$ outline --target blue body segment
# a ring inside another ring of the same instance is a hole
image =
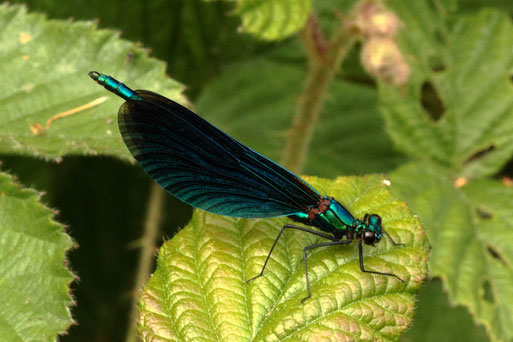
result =
[[[135,92],[126,86],[122,83],[111,77],[107,75],[94,72],[90,72],[89,75],[93,78],[99,83],[103,85],[106,89],[112,92],[126,100],[136,100],[140,99],[135,93]]]
[[[176,197],[193,206],[216,214],[247,218],[264,218],[282,216],[289,216],[292,220],[315,227],[332,234],[337,240],[345,236],[352,239],[355,233],[360,234],[366,229],[371,229],[381,239],[381,220],[378,215],[367,216],[363,221],[355,219],[345,207],[333,198],[322,195],[305,181],[296,175],[242,144],[181,105],[156,93],[144,90],[133,90],[109,76],[91,71],[90,76],[98,83],[127,101],[119,108],[118,117],[119,127],[124,141],[131,153],[147,174],[161,186]],[[379,222],[370,223],[374,216],[379,218]]]

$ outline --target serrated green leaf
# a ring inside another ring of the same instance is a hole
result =
[[[137,45],[119,38],[115,31],[97,30],[94,22],[76,22],[46,19],[44,15],[28,13],[23,6],[0,5],[0,25],[2,32],[0,39],[0,57],[2,61],[0,71],[4,76],[0,89],[3,95],[0,107],[2,118],[0,128],[0,152],[24,154],[55,160],[65,154],[107,154],[129,159],[129,154],[122,142],[117,127],[116,115],[122,100],[93,83],[87,74],[91,69],[110,74],[134,88],[143,87],[183,101],[181,94],[182,86],[165,76],[165,64],[148,57],[146,52]],[[78,110],[75,114],[56,119],[45,133],[43,129],[38,136],[31,131],[31,125],[37,123],[44,127],[49,119],[56,115],[73,109]],[[99,99],[105,99],[105,103],[86,109],[79,108]]]
[[[414,293],[418,290],[427,271],[427,241],[418,220],[412,216],[405,205],[391,197],[379,176],[339,178],[333,181],[311,177],[306,179],[320,191],[332,195],[347,206],[352,213],[359,217],[368,212],[375,212],[382,216],[385,229],[397,240],[407,246],[394,246],[384,238],[375,248],[365,247],[365,264],[368,269],[392,272],[405,279],[404,284],[388,276],[365,274],[360,271],[356,244],[338,248],[315,249],[308,258],[308,265],[312,297],[302,305],[300,301],[306,296],[306,289],[302,251],[305,246],[320,242],[320,238],[297,231],[286,232],[274,251],[263,277],[248,284],[245,281],[258,274],[274,240],[287,219],[251,220],[219,216],[196,210],[190,224],[160,249],[156,273],[152,275],[141,295],[139,329],[145,341],[219,341],[311,341],[315,339],[338,340],[395,340],[411,321],[414,305]]]
[[[69,286],[74,277],[65,266],[65,252],[73,246],[70,237],[63,232],[63,226],[54,221],[52,211],[41,204],[38,193],[29,189],[23,189],[13,181],[12,177],[4,173],[0,173],[0,326],[2,341],[56,341],[57,335],[64,332],[72,322],[69,307],[72,303]]]
[[[391,174],[391,178],[394,188],[415,209],[426,226],[429,239],[432,245],[430,260],[431,275],[442,278],[450,296],[451,301],[466,306],[478,321],[484,324],[494,341],[508,341],[513,339],[513,268],[513,229],[512,218],[513,189],[493,180],[485,180],[473,181],[460,188],[454,187],[450,171],[430,163],[424,162],[407,164]]]
[[[510,50],[513,45],[513,26],[509,17],[503,13],[491,10],[484,10],[471,15],[448,16],[442,7],[437,11],[426,1],[405,2],[393,0],[388,3],[400,17],[406,28],[402,30],[399,39],[402,52],[406,55],[412,69],[412,77],[407,89],[396,89],[384,84],[380,85],[380,100],[389,133],[398,147],[413,158],[433,160],[440,164],[452,167],[459,176],[470,178],[478,178],[495,173],[510,159],[513,152],[513,89],[510,77],[513,66],[513,55]],[[436,120],[422,101],[430,100],[426,96],[428,85],[432,86],[434,107],[441,111],[441,118]],[[435,104],[439,97],[441,104]]]
[[[243,30],[252,34],[261,39],[268,40],[279,40],[287,37],[295,33],[303,27],[310,12],[311,6],[311,0],[299,0],[295,1],[281,0],[239,0],[235,2],[236,4],[236,13],[241,16]]]
[[[207,3],[202,0],[174,1],[164,0],[149,0],[141,2],[131,2],[129,6],[124,1],[84,0],[68,2],[45,0],[13,0],[9,3],[24,3],[32,10],[45,12],[49,17],[67,19],[72,17],[78,20],[97,19],[100,27],[120,29],[124,38],[136,42],[143,42],[144,46],[151,48],[152,55],[166,62],[168,71],[172,76],[187,85],[188,95],[193,98],[206,81],[218,73],[219,67],[227,60],[237,60],[251,55],[256,51],[260,51],[267,43],[256,40],[251,35],[242,35],[236,30],[240,23],[240,18],[232,15],[233,5],[224,1],[214,1]]]
[[[278,162],[287,137],[286,130],[290,128],[297,105],[297,96],[301,93],[306,71],[299,65],[275,62],[267,59],[260,59],[233,65],[225,69],[221,76],[209,83],[195,104],[199,114],[250,147]],[[391,169],[399,163],[401,157],[392,150],[392,144],[383,129],[383,122],[377,109],[376,92],[368,87],[339,80],[335,80],[332,85],[318,124],[316,128],[307,158],[306,173],[329,177],[333,177],[342,173],[357,173],[381,172]]]

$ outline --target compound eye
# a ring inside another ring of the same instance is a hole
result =
[[[365,231],[363,234],[363,240],[365,244],[370,245],[374,244],[375,240],[375,233],[371,231]]]

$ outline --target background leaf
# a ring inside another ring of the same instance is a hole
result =
[[[140,304],[140,331],[146,340],[169,340],[188,341],[200,336],[206,340],[305,340],[316,338],[347,339],[372,339],[393,340],[407,327],[412,317],[414,302],[413,293],[418,290],[426,273],[427,241],[418,220],[411,216],[404,204],[393,199],[385,189],[381,177],[339,178],[334,181],[315,178],[306,179],[323,193],[329,193],[347,206],[358,217],[369,211],[382,215],[386,230],[406,247],[392,247],[390,241],[383,239],[376,248],[365,248],[365,263],[369,269],[393,272],[407,280],[404,284],[390,277],[365,274],[359,270],[356,244],[341,248],[328,248],[315,250],[308,259],[312,296],[303,306],[299,303],[306,295],[302,250],[305,246],[318,242],[320,238],[290,231],[279,243],[263,276],[247,285],[246,280],[258,274],[273,242],[286,219],[257,220],[237,219],[210,214],[197,210],[188,226],[160,249],[157,269],[143,291]]]
[[[445,342],[465,341],[468,342],[481,342],[489,340],[483,325],[476,325],[467,309],[461,306],[450,305],[447,293],[443,289],[443,283],[438,279],[435,280],[425,281],[419,293],[415,312],[413,326],[401,336],[400,341],[405,342],[430,341]]]
[[[302,64],[294,64],[268,58],[263,58],[226,67],[222,74],[205,88],[195,105],[199,114],[250,147],[278,162],[287,137],[286,130],[290,127],[297,104],[297,98],[302,90],[302,83],[306,76],[306,71]],[[357,174],[387,170],[400,163],[401,157],[392,150],[391,142],[382,129],[383,123],[377,109],[377,100],[375,90],[365,85],[357,84],[342,80],[336,80],[332,85],[307,158],[306,173],[332,177],[341,174]],[[276,70],[280,70],[279,77],[276,77]]]
[[[510,247],[513,243],[513,225],[509,218],[512,214],[513,190],[496,181],[490,180],[473,181],[461,188],[456,188],[448,175],[448,171],[427,162],[407,164],[391,174],[391,181],[395,185],[393,189],[409,203],[418,213],[427,229],[428,237],[433,247],[430,256],[430,268],[431,276],[442,278],[452,302],[466,306],[479,322],[483,323],[494,340],[503,341],[513,338],[513,324],[511,310],[513,303],[511,292],[513,281],[513,251]]]
[[[402,30],[399,37],[402,51],[408,56],[413,73],[408,88],[400,90],[382,84],[380,88],[380,99],[388,131],[397,146],[412,158],[433,160],[440,164],[451,167],[457,176],[476,178],[490,175],[499,171],[513,155],[513,89],[510,76],[513,65],[513,55],[510,50],[513,43],[513,25],[507,15],[496,11],[484,10],[474,15],[454,17],[448,17],[443,8],[433,9],[424,1],[409,3],[398,1],[388,1],[407,26],[408,30]]]
[[[4,173],[0,173],[0,296],[1,300],[0,311],[0,329],[3,341],[56,341],[56,335],[64,332],[72,322],[70,311],[72,301],[68,284],[74,279],[71,273],[64,265],[65,254],[72,246],[71,238],[63,232],[63,226],[53,220],[53,212],[40,203],[40,194],[33,190],[23,189],[13,181],[12,177]]]
[[[268,40],[279,40],[287,37],[295,33],[303,27],[310,12],[311,6],[311,0],[299,0],[295,1],[279,0],[240,0],[236,2],[236,13],[241,16],[242,24],[243,29],[261,39]]]
[[[123,146],[116,124],[117,110],[122,102],[114,95],[95,85],[87,75],[92,68],[114,75],[136,89],[140,82],[150,89],[182,101],[181,86],[165,76],[164,64],[148,57],[146,52],[135,44],[118,38],[118,34],[112,31],[97,31],[95,24],[86,22],[72,23],[68,21],[48,20],[41,14],[27,14],[25,7],[0,5],[0,25],[3,30],[0,40],[1,51],[0,56],[4,61],[0,66],[0,70],[6,77],[0,86],[3,97],[0,103],[0,110],[5,113],[0,128],[0,153],[21,153],[55,160],[65,154],[106,154],[128,158],[128,150]],[[30,128],[35,122],[43,125],[55,115],[85,105],[104,96],[108,99],[106,103],[54,121],[45,135],[35,135]]]
[[[124,38],[135,42],[140,41],[150,48],[154,57],[167,62],[167,70],[173,78],[187,85],[189,97],[194,98],[204,84],[218,73],[220,66],[226,62],[249,58],[267,49],[271,44],[256,40],[252,36],[240,34],[237,29],[240,24],[240,17],[233,15],[233,4],[225,1],[181,0],[149,0],[138,2],[131,2],[128,7],[126,1],[116,0],[106,2],[102,0],[78,0],[71,2],[56,2],[52,0],[13,0],[14,3],[25,3],[31,10],[47,13],[54,18],[69,19],[70,17],[83,20],[97,20],[101,28],[115,28],[121,30]]]
[[[408,86],[397,90],[380,83],[379,96],[388,130],[396,145],[414,160],[391,173],[398,196],[404,197],[426,225],[430,241],[433,247],[430,260],[431,275],[442,279],[451,304],[465,305],[478,323],[484,324],[491,339],[495,341],[511,340],[513,336],[511,317],[513,273],[511,267],[511,253],[506,245],[513,242],[513,230],[507,218],[513,213],[505,203],[513,203],[510,188],[495,180],[483,178],[498,173],[511,158],[513,151],[513,108],[511,80],[513,57],[511,53],[513,26],[510,18],[503,13],[487,9],[462,15],[454,15],[455,2],[430,4],[427,0],[408,4],[396,1],[388,1],[409,29],[401,31],[399,38],[402,51],[407,54],[412,70],[412,77]]]

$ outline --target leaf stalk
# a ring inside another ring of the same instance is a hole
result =
[[[137,342],[137,335],[138,307],[139,293],[146,283],[151,272],[154,260],[153,256],[156,249],[156,242],[159,235],[159,229],[162,219],[162,214],[165,197],[164,198],[165,191],[158,185],[154,182],[152,182],[148,207],[144,225],[144,232],[141,241],[141,247],[134,291],[131,309],[129,316],[129,325],[125,342]]]
[[[318,121],[330,84],[347,54],[353,48],[358,36],[358,32],[349,17],[341,18],[339,27],[334,33],[330,41],[326,43],[316,17],[311,15],[300,35],[307,53],[309,65],[308,72],[303,91],[299,99],[295,117],[291,128],[288,133],[288,137],[282,158],[281,164],[293,172],[298,173],[302,172],[314,129]]]

